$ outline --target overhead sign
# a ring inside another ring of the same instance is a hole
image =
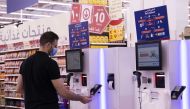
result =
[[[81,15],[81,5],[79,4],[74,4],[72,5],[71,18],[71,22],[72,24],[77,23],[79,23],[81,18],[80,19]]]
[[[137,37],[138,40],[157,40],[168,39],[170,38],[168,22],[167,7],[165,6],[160,6],[162,7],[157,7],[149,9],[138,11],[135,12],[136,27]]]
[[[9,13],[17,11],[25,8],[31,6],[36,3],[38,3],[38,0],[7,0],[7,13]]]
[[[110,18],[108,13],[105,7],[101,6],[94,6],[93,9],[92,22],[90,28],[90,32],[91,32],[99,34],[103,33],[103,32],[109,23],[110,22]]]
[[[87,5],[73,4],[72,9],[72,13],[71,22],[72,24],[81,22],[86,21],[90,22],[89,23],[89,32],[93,33],[102,34],[105,29],[109,23],[110,22],[110,18],[107,10],[104,6],[97,6]],[[76,17],[77,15],[77,19]]]
[[[124,38],[124,30],[123,32],[124,26],[124,20],[122,19],[118,19],[120,20],[113,20],[110,22],[109,29],[109,42],[122,41]]]
[[[109,0],[109,13],[112,20],[116,20],[122,18],[122,0]]]
[[[88,21],[89,24],[91,24],[92,10],[93,7],[90,5],[84,5],[82,6],[81,15],[81,22]]]
[[[75,49],[88,48],[89,46],[89,35],[88,22],[80,22],[82,23],[73,24],[69,25],[69,37],[70,47],[71,49]]]

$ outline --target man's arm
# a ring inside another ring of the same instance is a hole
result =
[[[23,75],[19,74],[17,82],[16,91],[18,93],[24,94],[23,93],[23,81],[22,76]]]
[[[61,79],[54,79],[56,80],[51,80],[55,88],[60,95],[66,99],[77,101],[79,101],[85,104],[90,102],[91,100],[91,98],[90,97],[86,97],[78,95],[74,93],[67,89],[64,85],[64,81]]]

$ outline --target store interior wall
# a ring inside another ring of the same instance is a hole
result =
[[[60,38],[58,46],[59,45],[64,45],[69,44],[69,33],[68,26],[70,23],[70,14],[69,12],[67,13],[63,13],[59,15],[54,16],[49,18],[40,19],[38,20],[26,22],[21,25],[20,24],[17,28],[14,24],[12,25],[5,26],[4,28],[0,29],[0,44],[10,44],[20,42],[26,42],[31,40],[35,40],[39,39],[41,34],[46,31],[48,30],[53,31],[57,34],[58,34]]]

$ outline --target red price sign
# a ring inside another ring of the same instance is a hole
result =
[[[87,5],[73,4],[72,8],[71,17],[71,23],[73,24],[81,22],[88,21],[90,29],[88,30],[92,33],[96,33],[99,34],[103,33],[103,32],[109,23],[110,22],[110,18],[108,12],[104,6],[93,6]]]
[[[81,19],[81,5],[79,4],[74,4],[72,6],[71,17],[71,21],[72,25],[74,23],[79,23]]]
[[[110,18],[108,12],[105,7],[101,6],[94,6],[93,11],[92,22],[90,26],[90,32],[94,33],[98,33],[99,34],[103,33],[103,32],[109,23],[111,19]]]

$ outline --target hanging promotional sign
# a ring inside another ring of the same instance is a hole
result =
[[[70,49],[75,49],[88,48],[89,46],[89,35],[88,22],[80,22],[82,23],[73,24],[69,25],[69,35]]]
[[[87,5],[73,4],[71,14],[71,22],[72,24],[81,22],[86,21],[90,22],[89,23],[89,32],[91,33],[102,34],[105,29],[109,23],[111,19],[110,19],[107,9],[103,6],[97,6]]]
[[[7,0],[7,13],[9,13],[17,11],[25,8],[31,6],[36,3],[38,3],[38,0]]]
[[[112,20],[116,20],[122,18],[122,0],[109,0],[109,13]]]
[[[71,16],[71,24],[78,23],[80,22],[81,16],[81,5],[79,4],[74,4],[72,5]]]
[[[124,29],[123,31],[124,27],[124,23],[123,19],[119,19],[117,20],[113,20],[110,22],[109,29],[109,42],[122,41],[124,38]]]
[[[168,39],[170,38],[168,22],[167,7],[165,6],[160,6],[162,7],[157,7],[149,9],[138,11],[135,12],[136,27],[137,37],[138,40],[157,40]]]

